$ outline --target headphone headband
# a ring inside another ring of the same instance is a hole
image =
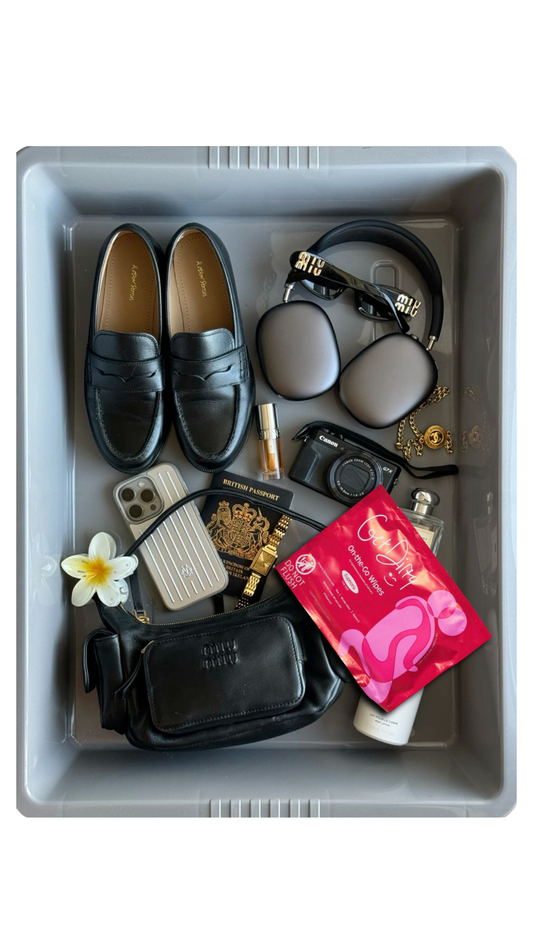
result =
[[[355,241],[366,241],[390,247],[400,253],[412,262],[420,272],[426,283],[432,299],[432,313],[429,331],[428,350],[439,339],[443,318],[442,278],[437,262],[425,244],[417,237],[401,226],[390,222],[368,219],[363,219],[339,225],[320,237],[307,251],[318,256],[329,248],[344,243]]]

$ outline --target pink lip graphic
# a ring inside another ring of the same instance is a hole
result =
[[[373,626],[365,636],[360,630],[351,629],[343,632],[339,644],[339,653],[341,657],[347,654],[351,646],[356,652],[370,681],[362,689],[373,700],[379,704],[387,698],[394,680],[408,671],[415,673],[418,669],[417,664],[427,653],[435,637],[435,619],[444,634],[451,636],[459,635],[466,627],[467,621],[465,613],[457,604],[452,594],[444,590],[437,590],[431,594],[427,601],[418,596],[410,596],[400,600],[392,611]]]

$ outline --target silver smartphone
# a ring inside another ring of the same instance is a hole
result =
[[[224,590],[229,578],[195,504],[192,502],[169,516],[139,548],[141,554],[165,607],[173,612]],[[188,494],[188,490],[176,466],[162,462],[142,474],[131,477],[119,483],[113,491],[115,501],[134,538],[138,537],[163,511]]]

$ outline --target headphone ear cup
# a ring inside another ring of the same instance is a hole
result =
[[[420,342],[411,336],[398,333],[390,333],[373,342],[346,365],[339,379],[339,396],[347,410],[358,422],[367,427],[378,429],[387,427],[398,422],[421,404],[431,393],[437,384],[438,372],[436,363],[430,354]]]
[[[318,305],[308,301],[294,300],[274,306],[262,316],[257,326],[256,343],[262,370],[268,384],[278,396],[291,400],[302,400],[317,397],[332,388],[338,380],[340,371],[340,356],[336,338],[332,325],[325,311]]]

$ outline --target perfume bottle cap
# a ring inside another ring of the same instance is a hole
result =
[[[411,508],[414,512],[425,515],[431,515],[433,508],[440,503],[440,497],[436,492],[425,489],[417,488],[412,491],[411,496],[412,501]]]
[[[275,437],[279,437],[279,431],[276,405],[272,403],[268,403],[266,404],[260,404],[256,406],[256,418],[257,428],[259,436],[265,431],[275,432]]]

